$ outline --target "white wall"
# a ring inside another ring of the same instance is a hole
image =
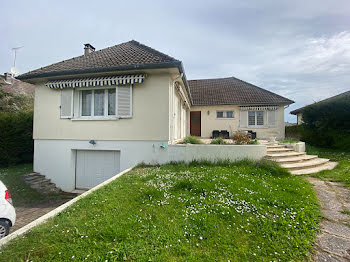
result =
[[[76,150],[107,150],[120,151],[120,172],[134,165],[144,162],[150,164],[162,164],[174,161],[182,161],[189,162],[193,160],[224,160],[228,159],[232,161],[243,158],[260,159],[266,155],[266,146],[262,145],[168,145],[168,141],[104,141],[96,140],[96,145],[91,145],[88,140],[40,140],[36,139],[34,143],[34,171],[43,174],[63,190],[68,192],[75,189]]]
[[[162,149],[161,145],[167,146],[168,141],[106,141],[96,140],[96,145],[91,145],[88,140],[34,140],[34,171],[40,173],[50,179],[63,190],[68,192],[75,189],[75,150],[107,150],[120,151],[120,172],[130,167],[143,161],[152,164],[159,163],[164,163],[168,161],[167,149]]]
[[[274,127],[265,126],[261,127],[240,127],[240,111],[239,106],[222,105],[224,106],[195,106],[191,107],[191,111],[201,111],[201,137],[208,138],[212,136],[212,130],[227,130],[231,138],[233,133],[239,130],[252,130],[257,133],[257,137],[261,139],[265,138],[276,137],[280,139],[285,137],[284,114],[284,107],[282,106],[278,107],[276,117],[277,117],[276,126]],[[234,113],[234,118],[230,119],[220,118],[216,118],[216,111],[228,111],[233,109]],[[264,114],[264,122],[267,123],[266,114]]]

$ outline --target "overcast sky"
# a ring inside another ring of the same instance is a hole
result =
[[[1,35],[0,48],[0,74],[9,71],[13,63],[12,47],[25,46],[18,51],[16,65],[21,73],[83,54],[83,44],[91,43],[97,50],[134,39],[181,60],[184,64],[188,79],[195,79],[234,76],[291,99],[296,102],[287,109],[286,114],[288,122],[296,122],[296,117],[289,115],[289,111],[313,102],[350,90],[350,0],[302,0],[284,1],[280,0],[232,1],[181,1],[103,1],[38,1],[34,0],[26,1],[6,1],[1,3],[0,30]]]

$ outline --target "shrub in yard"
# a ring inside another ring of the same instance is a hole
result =
[[[227,144],[225,141],[222,137],[217,137],[219,138],[212,139],[210,144]]]
[[[14,165],[18,163],[32,162],[33,158],[33,153],[34,149],[32,136],[33,122],[33,112],[0,112],[0,165],[5,166]]]
[[[186,139],[185,137],[181,143],[182,144],[201,144],[201,142],[199,138],[194,136],[187,136]]]
[[[252,140],[251,139],[250,144],[258,144],[258,140],[256,139]]]
[[[251,140],[251,135],[249,134],[236,132],[233,136],[233,141],[234,139],[235,144],[241,145],[245,145],[250,144]]]
[[[303,127],[299,125],[294,125],[296,126],[286,126],[285,129],[285,137],[297,140],[300,140],[302,135]]]
[[[350,95],[346,95],[342,97],[335,98],[315,104],[310,105],[303,109],[303,118],[304,124],[297,127],[293,127],[300,135],[300,139],[311,145],[321,147],[343,149],[341,150],[350,151]],[[291,129],[289,126],[286,130],[286,137],[295,137],[288,134]]]

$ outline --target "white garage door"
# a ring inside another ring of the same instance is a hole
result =
[[[91,188],[99,184],[115,175],[120,172],[120,151],[101,151],[77,150],[76,173],[76,189],[86,189]]]

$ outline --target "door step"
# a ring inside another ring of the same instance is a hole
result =
[[[281,164],[285,163],[289,163],[289,164],[302,162],[302,161],[314,159],[318,157],[317,155],[308,155],[304,154],[306,155],[295,156],[289,157],[277,158],[271,159],[274,161]]]
[[[51,182],[51,180],[46,178],[45,176],[38,173],[29,173],[31,174],[26,174],[22,176],[22,178],[27,185],[43,194],[54,194],[59,193],[62,191],[58,188],[57,188],[55,184]]]
[[[329,162],[329,159],[319,158],[314,158],[316,159],[306,160],[301,162],[295,163],[285,163],[281,164],[281,166],[290,170],[297,170],[314,168],[315,167],[320,166]]]
[[[272,153],[267,153],[267,155],[266,156],[271,159],[278,158],[292,157],[297,156],[305,155],[305,152],[301,152],[289,151],[291,152],[276,153],[270,154]]]
[[[267,153],[271,154],[272,153],[276,153],[289,152],[293,152],[294,150],[290,148],[267,148]]]
[[[310,174],[317,173],[324,170],[330,170],[334,169],[337,165],[339,163],[335,162],[328,162],[324,164],[319,166],[307,169],[293,170],[290,171],[291,173],[295,175],[299,175]]]

